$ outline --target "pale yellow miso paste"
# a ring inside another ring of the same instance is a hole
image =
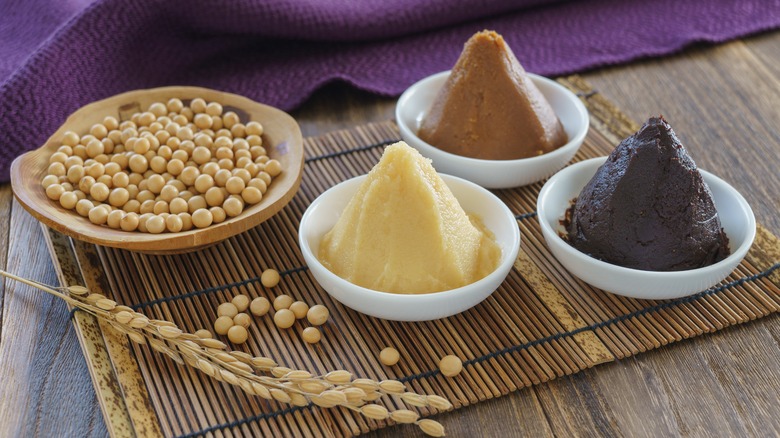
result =
[[[474,282],[484,277],[496,268],[501,252],[492,234],[484,228],[478,218],[469,218],[429,161],[402,141],[386,148],[381,159],[370,172],[334,227],[324,236],[319,249],[318,258],[329,270],[352,283],[374,290],[404,294],[419,294],[454,289]]]

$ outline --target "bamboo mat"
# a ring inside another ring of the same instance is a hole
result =
[[[253,319],[249,342],[238,349],[270,357],[287,366],[319,373],[345,368],[360,376],[376,379],[400,379],[415,391],[446,396],[457,409],[597,365],[764,316],[780,310],[779,240],[761,226],[749,255],[722,285],[690,297],[668,301],[648,301],[621,297],[598,291],[569,274],[546,249],[534,211],[540,184],[496,192],[517,216],[523,239],[519,257],[507,279],[490,298],[467,312],[438,321],[415,323],[392,322],[365,316],[336,303],[318,286],[306,268],[297,244],[297,227],[305,208],[323,191],[341,181],[367,172],[379,159],[384,146],[400,138],[395,123],[386,121],[305,140],[307,158],[301,189],[289,205],[264,224],[216,246],[195,253],[172,256],[151,256],[76,242],[50,230],[46,236],[63,284],[83,284],[153,317],[167,319],[190,331],[212,325],[218,305],[240,293],[271,298],[283,293],[310,303],[324,303],[331,311],[331,320],[322,327],[323,340],[315,346],[303,343],[299,334],[306,325],[298,321],[291,330],[277,330],[270,316]],[[145,346],[138,346],[79,311],[73,316],[110,433],[114,436],[351,436],[393,424],[365,419],[346,410],[294,407],[256,398],[175,362]],[[575,161],[604,155],[638,127],[576,76],[559,80],[582,96],[591,113],[591,130]],[[446,378],[436,371],[438,358],[451,353],[466,359],[464,371],[455,378]],[[385,367],[378,362],[377,353],[388,344],[399,349],[402,359],[396,367]],[[266,291],[258,280],[261,271],[274,267],[284,274],[279,287]],[[400,402],[389,398],[383,402],[400,409]],[[422,408],[423,416],[434,413]]]

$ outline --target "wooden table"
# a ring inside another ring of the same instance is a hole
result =
[[[780,319],[775,315],[760,320],[669,346],[450,413],[437,416],[453,436],[780,436]],[[780,39],[779,31],[721,45],[691,48],[676,56],[588,72],[582,75],[637,122],[661,113],[669,120],[699,166],[732,183],[749,201],[759,221],[775,234],[780,234]],[[84,361],[64,303],[7,280],[0,291],[0,436],[103,436],[107,434]],[[13,201],[10,187],[4,184],[0,191],[0,266],[19,275],[53,284],[55,275],[38,223]],[[336,84],[318,92],[293,114],[300,122],[304,135],[314,135],[371,121],[392,119],[395,99],[376,97]],[[392,428],[377,432],[375,436],[396,436],[400,431]]]

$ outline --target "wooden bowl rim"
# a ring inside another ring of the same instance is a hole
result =
[[[188,252],[212,245],[256,226],[278,213],[295,195],[300,185],[304,163],[303,141],[299,125],[290,115],[281,110],[236,94],[195,86],[168,86],[155,88],[132,90],[90,103],[73,112],[59,128],[38,148],[20,155],[12,163],[10,172],[12,189],[15,199],[35,218],[49,227],[78,240],[100,245],[153,254],[170,254]],[[268,114],[268,120],[259,120],[267,130],[264,136],[277,130],[284,132],[286,141],[272,146],[274,151],[286,143],[284,155],[289,155],[292,161],[272,183],[261,202],[246,209],[240,215],[202,229],[194,229],[184,232],[155,234],[117,230],[93,224],[73,211],[68,211],[46,197],[39,180],[31,177],[25,178],[21,171],[23,164],[30,160],[34,163],[42,153],[48,158],[57,148],[56,144],[73,120],[95,111],[110,101],[117,101],[117,110],[126,101],[131,102],[157,93],[166,100],[175,97],[186,99],[183,95],[219,102],[224,106]],[[81,221],[76,228],[72,222],[64,223],[52,212],[57,211],[71,215],[74,221]],[[30,190],[41,190],[36,194],[30,193]]]

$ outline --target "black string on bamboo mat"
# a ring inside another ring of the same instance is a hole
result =
[[[206,294],[222,291],[229,289],[248,285],[252,283],[259,283],[261,277],[258,276],[247,279],[221,285],[214,286],[199,290],[188,292],[183,294],[168,296],[140,303],[130,306],[135,311],[158,304],[165,303],[200,296]],[[280,272],[280,276],[284,276],[302,271],[309,270],[307,266],[300,266]],[[535,217],[538,214],[535,212],[529,212],[531,213],[519,214],[515,216],[517,220],[523,220]]]
[[[177,300],[195,297],[206,294],[225,290],[237,287],[245,286],[254,283],[261,283],[261,277],[258,276],[231,283],[215,286],[178,295],[164,297],[157,299],[140,303],[130,306],[135,311],[158,304],[171,302]],[[308,270],[308,266],[301,266],[283,271],[279,273],[282,278],[288,275]]]
[[[364,151],[380,147],[382,147],[401,141],[400,139],[395,139],[391,140],[386,140],[376,143],[369,145],[351,148],[339,151],[324,154],[304,159],[306,164],[307,163],[341,156],[352,153]]]
[[[518,220],[522,220],[532,218],[537,216],[537,212],[535,211],[533,212],[532,212],[521,214],[516,215],[515,218]]]
[[[599,93],[597,90],[591,90],[593,91],[585,92],[577,92],[576,95],[581,98],[583,99],[587,99]]]
[[[72,321],[77,311],[82,311],[84,310],[78,307],[73,307],[69,313],[69,319]]]
[[[706,290],[693,295],[664,302],[573,330],[552,335],[525,343],[512,346],[471,359],[463,362],[464,367],[475,365],[500,356],[525,350],[546,343],[572,337],[580,333],[604,328],[634,318],[650,314],[676,306],[693,302],[703,297],[716,294],[725,290],[767,277],[780,267],[780,261],[762,272],[753,275],[742,277],[736,280]],[[187,438],[202,436],[221,430],[237,427],[249,423],[268,419],[305,409],[311,409],[314,405],[310,404],[302,407],[294,407],[269,413],[260,414],[217,425],[213,425],[198,431],[191,432],[180,437]],[[402,382],[408,382],[440,375],[440,370],[434,369],[397,379]]]
[[[187,438],[201,436],[221,430],[240,426],[250,422],[276,418],[276,417],[299,411],[306,409],[311,409],[311,404],[306,406],[296,406],[277,411],[270,413],[253,416],[227,423],[217,425],[197,431],[182,435],[178,438]]]

